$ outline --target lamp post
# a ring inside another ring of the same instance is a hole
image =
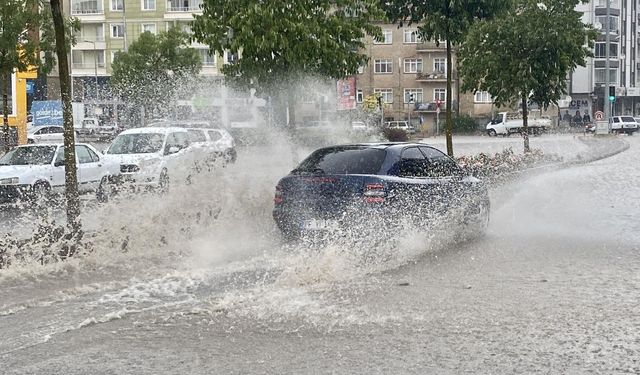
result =
[[[97,54],[96,45],[95,41],[87,40],[83,40],[83,42],[91,43],[93,46],[94,67],[94,73],[95,87],[96,101],[98,101],[99,97],[98,83],[97,66]]]
[[[604,120],[608,122],[611,114],[611,107],[612,103],[611,98],[608,97],[610,84],[610,31],[611,25],[610,2],[611,0],[606,0],[606,20],[604,28],[605,32],[605,98],[605,106],[604,104],[605,115]]]

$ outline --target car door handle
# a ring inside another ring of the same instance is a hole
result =
[[[102,167],[102,164],[97,164],[98,167]]]

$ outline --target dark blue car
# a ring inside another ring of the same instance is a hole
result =
[[[480,230],[485,230],[489,216],[489,200],[486,186],[478,179],[465,173],[454,160],[440,151],[425,144],[411,143],[378,143],[345,145],[322,148],[315,151],[287,176],[280,180],[275,191],[273,216],[279,228],[287,238],[295,239],[309,233],[346,233],[367,235],[383,233],[392,233],[409,225],[426,229],[434,222],[447,215],[459,218],[464,225],[477,224]]]

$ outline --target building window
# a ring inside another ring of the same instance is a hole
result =
[[[374,94],[381,97],[383,102],[384,103],[389,104],[393,103],[393,90],[391,89],[374,89]]]
[[[82,68],[83,66],[83,51],[79,50],[72,50],[71,57],[72,63],[72,67],[75,68]]]
[[[392,60],[388,59],[377,59],[375,60],[374,61],[374,73],[383,74],[389,74],[393,72],[393,67]]]
[[[438,88],[434,89],[434,101],[439,101],[444,102],[446,99],[446,89],[441,88]]]
[[[201,49],[197,50],[199,51],[201,57],[202,65],[205,66],[215,66],[215,55],[211,54],[210,53],[208,49]]]
[[[95,54],[94,59],[96,59],[97,67],[105,68],[105,55],[104,50],[101,51],[96,51],[96,56]]]
[[[433,67],[434,73],[442,73],[442,74],[446,73],[446,58],[434,58],[433,63]]]
[[[596,58],[606,58],[606,43],[604,42],[597,42],[595,45],[595,49],[594,54]],[[610,53],[609,57],[612,58],[617,58],[618,54],[618,44],[616,43],[610,43]]]
[[[423,60],[421,59],[404,59],[404,73],[419,73],[423,71]]]
[[[605,31],[609,30],[609,31],[617,33],[619,29],[619,21],[617,16],[610,16],[609,21],[611,22],[607,22],[607,17],[605,16],[599,16],[597,17],[596,18],[596,23],[598,23],[602,26],[601,31]]]
[[[609,1],[610,5],[610,7],[615,9],[619,9],[618,0],[596,0],[595,2],[596,4],[594,5],[598,8],[606,8],[607,4],[607,1]]]
[[[13,90],[15,86],[15,80],[16,78],[14,73],[13,75],[12,73],[10,82],[8,82],[8,89],[7,93],[8,101],[8,114],[6,115],[12,115],[16,113],[16,107],[13,98]],[[0,85],[0,97],[2,96],[4,92],[3,87],[5,85]],[[2,114],[2,110],[0,107],[0,114]]]
[[[606,78],[605,74],[606,70],[605,68],[596,68],[594,69],[595,73],[595,83],[605,83],[605,78]],[[611,85],[616,85],[618,81],[617,78],[617,70],[615,67],[614,69],[610,69],[609,80]]]
[[[111,50],[110,53],[111,60],[110,60],[112,64],[115,61],[116,55],[119,51],[120,52],[122,51],[115,50]]]
[[[224,64],[231,64],[235,62],[239,59],[239,57],[237,53],[232,53],[229,51],[225,51],[223,56]]]
[[[146,24],[142,24],[141,28],[142,32],[149,32],[153,34],[156,34],[156,24],[154,23],[144,23]]]
[[[114,38],[124,38],[124,31],[123,24],[111,24],[111,37]]]
[[[123,0],[110,0],[110,10],[113,11],[122,11],[124,6]]]
[[[358,103],[362,103],[364,98],[363,90],[362,89],[358,89],[356,92],[356,102]]]
[[[358,69],[357,73],[360,74],[364,74],[364,69],[365,69],[364,65],[360,65],[358,68]]]
[[[418,43],[420,42],[420,38],[418,32],[418,30],[412,29],[405,29],[403,32],[403,42],[407,44],[413,44]]]
[[[155,0],[141,0],[141,9],[144,11],[151,11],[156,10],[156,5]]]
[[[392,44],[392,30],[384,29],[386,30],[382,30],[382,37],[379,41],[376,37],[374,40],[374,44]]]
[[[419,88],[415,89],[405,89],[404,92],[404,103],[422,103],[423,101],[423,90],[422,88]]]
[[[492,103],[493,101],[491,95],[486,91],[478,91],[475,93],[474,102],[477,103]]]

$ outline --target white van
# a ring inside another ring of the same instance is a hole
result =
[[[391,122],[387,122],[387,127],[391,129],[399,129],[404,130],[407,134],[412,134],[416,133],[416,129],[412,126],[406,121],[389,121]]]
[[[151,187],[166,190],[170,179],[186,179],[193,163],[193,153],[189,151],[190,140],[187,129],[172,127],[146,127],[142,128],[131,129],[124,131],[117,136],[105,153],[119,160],[121,175],[125,183],[129,183],[139,186]]]

